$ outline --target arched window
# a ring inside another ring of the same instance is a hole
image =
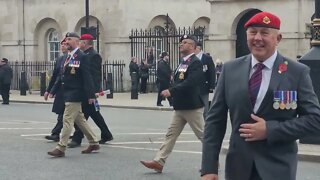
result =
[[[48,40],[47,38],[48,46],[48,57],[49,61],[54,61],[58,58],[60,51],[60,45],[58,32],[54,29],[51,29],[48,34]]]

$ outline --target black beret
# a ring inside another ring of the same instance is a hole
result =
[[[8,60],[7,58],[6,58],[2,58],[2,62],[6,62],[7,64]]]
[[[166,51],[165,51],[161,53],[160,57],[162,58],[169,55]]]
[[[68,37],[73,37],[80,38],[80,37],[77,33],[73,32],[68,32],[65,37],[67,38]]]
[[[181,42],[185,39],[189,39],[193,40],[197,45],[198,41],[197,38],[195,36],[184,34],[186,35],[184,35],[180,38],[180,42]]]

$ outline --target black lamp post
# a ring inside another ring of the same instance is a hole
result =
[[[85,16],[86,28],[89,28],[89,0],[85,0]]]
[[[320,2],[319,0],[315,0],[315,13],[314,18],[312,22],[312,39],[311,43],[312,47],[308,53],[301,57],[300,62],[310,67],[310,74],[312,82],[315,92],[318,97],[319,101],[320,99],[320,80],[319,76],[320,72]],[[300,139],[300,143],[309,144],[320,144],[320,136],[313,136],[311,137],[307,137]]]

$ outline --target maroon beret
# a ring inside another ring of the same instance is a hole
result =
[[[90,34],[83,34],[82,36],[81,34],[80,40],[92,40],[95,38]]]
[[[281,22],[279,18],[275,15],[268,12],[261,12],[259,13],[258,13],[252,17],[246,22],[244,26],[245,28],[252,27],[264,27],[269,28],[280,29],[280,26]]]
[[[65,37],[61,40],[60,44],[64,44],[62,43],[66,42],[66,37]]]

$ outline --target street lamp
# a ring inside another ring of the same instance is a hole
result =
[[[85,19],[86,21],[85,20],[86,24],[86,28],[89,28],[89,0],[85,0],[85,17],[86,15]]]
[[[301,57],[300,62],[310,67],[310,75],[315,92],[318,97],[318,100],[320,100],[320,78],[318,78],[318,77],[320,73],[320,55],[319,57],[320,51],[320,2],[319,0],[315,0],[315,11],[314,18],[312,22],[312,39],[311,43],[312,47],[308,53]],[[309,144],[320,144],[320,136],[313,136],[311,137],[307,137],[300,139],[300,143]]]

